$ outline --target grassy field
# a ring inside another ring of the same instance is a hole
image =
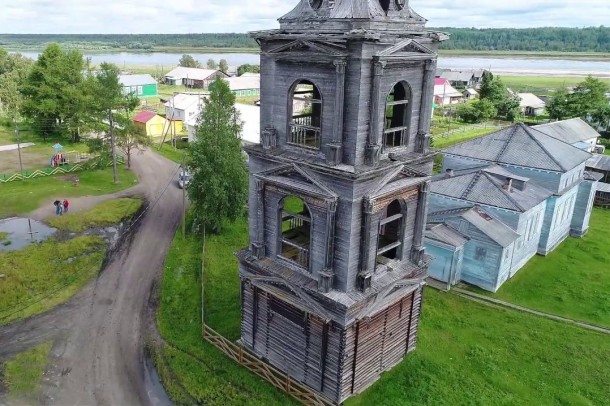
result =
[[[122,190],[135,185],[137,181],[136,175],[122,164],[119,168],[119,184],[115,185],[113,181],[112,168],[97,170],[77,172],[69,175],[59,175],[35,178],[27,180],[0,184],[0,194],[3,199],[3,203],[0,207],[0,218],[27,213],[41,206],[44,200],[56,198],[60,199],[88,195],[101,195]],[[73,180],[76,176],[79,180],[79,185],[74,187]],[[53,213],[53,207],[49,202],[49,213]]]
[[[506,282],[496,294],[484,293],[493,297],[546,312],[610,327],[610,258],[607,253],[610,242],[610,211],[594,208],[590,222],[590,228],[588,233],[583,239],[569,238],[547,257],[537,256],[533,258],[510,280]],[[477,289],[479,293],[484,292]]]
[[[68,213],[61,216],[51,216],[45,221],[53,227],[72,232],[81,232],[94,227],[105,227],[117,224],[127,217],[132,217],[140,208],[143,202],[139,199],[133,198],[119,198],[100,203],[88,211],[76,213]]]
[[[30,404],[39,403],[40,388],[40,384],[47,362],[52,343],[49,341],[41,344],[29,350],[19,354],[5,362],[3,367],[4,371],[4,383],[7,388],[7,400],[12,403],[17,404]]]
[[[102,238],[91,236],[83,236],[61,242],[51,239],[39,244],[27,247],[20,250],[4,252],[0,253],[0,272],[6,276],[0,282],[0,325],[8,323],[19,318],[25,318],[46,311],[70,298],[93,276],[98,272],[105,254],[105,245]]]
[[[565,77],[543,76],[507,76],[499,75],[505,85],[515,91],[524,92],[531,92],[540,95],[551,94],[553,90],[565,87],[572,87],[583,81],[585,77]],[[601,80],[605,83],[610,86],[610,78],[602,78]]]
[[[610,396],[610,372],[607,367],[610,357],[610,341],[606,336],[517,312],[489,307],[427,288],[425,294],[423,316],[417,350],[363,394],[347,401],[345,405],[511,405],[536,403],[540,405],[571,404],[604,404]],[[271,386],[239,367],[201,339],[200,308],[200,239],[190,236],[184,242],[178,232],[171,248],[165,266],[158,320],[160,330],[165,339],[174,346],[199,358],[201,362],[177,349],[169,349],[166,354],[165,382],[174,398],[183,400],[178,404],[199,402],[210,405],[239,404],[250,405],[294,403]],[[246,222],[242,220],[225,228],[221,235],[209,236],[206,243],[206,323],[233,341],[240,336],[239,280],[236,260],[233,253],[247,244]]]
[[[41,137],[37,136],[27,129],[20,131],[20,143],[33,142],[35,145],[27,147],[21,149],[21,158],[24,170],[28,170],[46,168],[50,167],[50,161],[51,157],[54,153],[53,145],[57,142],[64,146],[63,153],[66,154],[72,163],[76,163],[81,162],[77,158],[78,153],[87,153],[88,147],[84,142],[74,143],[69,140],[61,138],[57,138],[49,139],[45,142]],[[0,175],[5,174],[12,174],[20,171],[19,160],[19,152],[15,150],[0,152]],[[0,145],[17,144],[17,139],[13,128],[0,125]]]
[[[439,149],[446,148],[461,142],[467,141],[474,138],[480,137],[484,135],[489,134],[500,129],[500,127],[490,127],[484,128],[476,128],[459,132],[454,133],[446,136],[437,136],[433,137],[433,147]]]

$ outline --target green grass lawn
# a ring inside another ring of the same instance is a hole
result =
[[[610,244],[610,211],[594,208],[590,222],[589,233],[582,239],[568,238],[554,251],[545,257],[537,256],[533,258],[510,280],[505,283],[495,295],[476,289],[477,292],[524,306],[550,313],[610,327],[610,258],[608,251]]]
[[[347,401],[345,405],[530,405],[587,405],[604,404],[610,396],[610,341],[607,336],[514,311],[490,307],[427,288],[425,294],[423,316],[417,350],[364,393]],[[190,236],[185,240],[177,233],[165,265],[158,319],[158,323],[162,336],[174,346],[199,358],[201,362],[182,352],[170,349],[166,354],[165,384],[178,404],[199,402],[210,405],[240,404],[249,405],[295,404],[292,400],[224,356],[201,339],[200,286],[201,239]],[[208,236],[206,244],[206,319],[211,327],[233,341],[240,336],[240,295],[237,262],[233,253],[247,245],[246,221],[242,220],[225,227],[221,235]]]
[[[88,211],[76,213],[68,213],[61,216],[53,216],[48,218],[46,222],[53,227],[73,232],[81,232],[94,227],[101,227],[110,226],[119,223],[125,218],[133,216],[140,208],[142,204],[142,200],[135,198],[119,198],[100,203]]]
[[[27,351],[21,353],[8,360],[4,364],[4,383],[7,388],[7,400],[16,404],[31,404],[39,402],[40,388],[40,383],[47,363],[50,350],[53,342],[47,341]]]
[[[44,199],[55,198],[60,199],[88,195],[101,195],[118,191],[134,186],[137,182],[137,176],[123,165],[119,167],[119,184],[115,185],[113,181],[112,168],[77,172],[67,175],[56,175],[0,184],[0,194],[4,202],[0,206],[0,218],[26,213],[38,208]],[[76,176],[80,181],[78,186],[74,186],[72,181]],[[49,204],[49,213],[54,213],[54,208]]]
[[[46,311],[70,298],[94,275],[98,272],[105,254],[105,245],[103,239],[93,236],[83,236],[61,242],[51,239],[39,244],[30,246],[19,250],[0,253],[0,272],[6,276],[0,282],[0,325],[8,323],[19,318],[25,318]]]
[[[189,142],[177,141],[176,148],[173,147],[170,140],[170,142],[165,142],[159,149],[159,143],[156,143],[151,146],[151,150],[177,163],[181,164],[183,159],[183,154],[188,145]]]

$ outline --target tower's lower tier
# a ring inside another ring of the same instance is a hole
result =
[[[365,317],[357,318],[346,327],[314,311],[308,306],[300,306],[291,299],[291,293],[270,285],[265,285],[242,275],[242,344],[280,370],[336,402],[340,402],[366,388],[378,379],[381,373],[391,368],[403,359],[406,354],[415,349],[422,299],[422,285],[417,285],[403,295],[399,295],[385,305],[375,308],[374,312]],[[359,313],[364,304],[357,304],[347,312]]]

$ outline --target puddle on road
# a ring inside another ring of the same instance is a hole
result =
[[[57,229],[48,226],[38,221],[25,218],[14,217],[0,220],[0,251],[4,251],[17,250],[25,247],[35,242],[43,241],[47,239],[51,236],[56,233]]]

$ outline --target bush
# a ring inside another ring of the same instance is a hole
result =
[[[464,122],[471,123],[477,123],[488,120],[496,116],[497,111],[492,102],[485,99],[481,99],[471,103],[463,104],[457,107],[457,114]]]

